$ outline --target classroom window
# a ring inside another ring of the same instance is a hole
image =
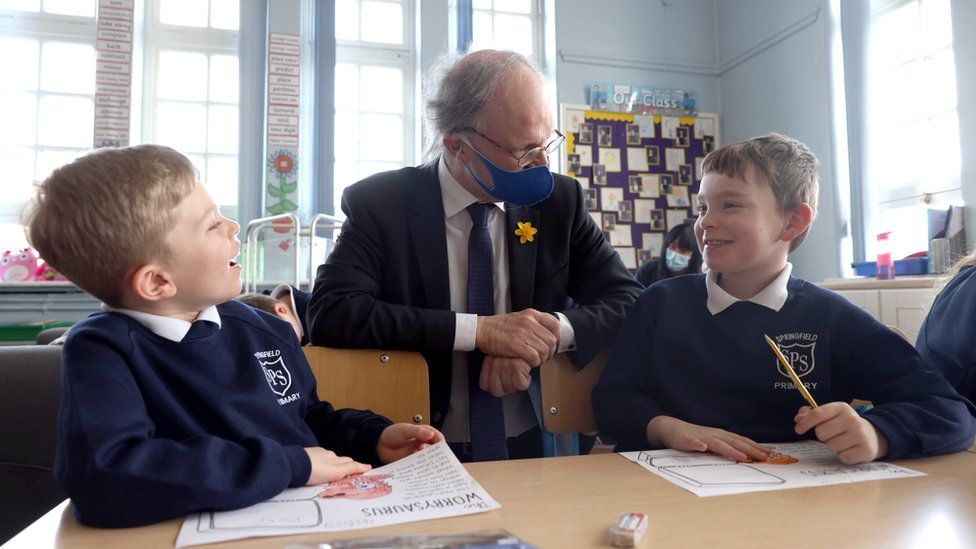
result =
[[[144,95],[145,141],[170,146],[187,155],[198,169],[212,196],[226,216],[236,219],[238,198],[238,171],[239,78],[238,39],[239,5],[238,0],[155,0],[148,5],[150,22],[148,26],[146,47],[147,63],[146,85],[148,93]]]
[[[20,222],[21,209],[33,194],[33,183],[47,177],[53,169],[91,150],[93,136],[95,72],[94,23],[95,1],[19,0],[0,0],[0,74],[0,117],[3,127],[0,137],[0,163],[4,168],[3,192],[0,196],[0,250],[23,248],[27,245]]]
[[[378,172],[414,164],[414,124],[411,116],[414,86],[413,65],[412,15],[413,3],[408,0],[337,0],[336,5],[336,42],[334,153],[334,203],[338,214],[343,189],[361,179]]]
[[[866,183],[864,197],[866,211],[865,236],[867,258],[874,258],[875,234],[893,230],[892,251],[896,258],[928,249],[926,209],[961,203],[961,167],[952,26],[950,0],[924,0],[892,1],[873,0],[868,43],[868,130]]]
[[[542,65],[539,27],[541,19],[538,0],[472,0],[472,41],[470,47],[471,51],[489,48],[515,51],[527,56]]]

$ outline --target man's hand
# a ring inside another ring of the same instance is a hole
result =
[[[311,462],[311,473],[306,485],[315,485],[334,481],[355,473],[362,473],[370,470],[372,465],[356,462],[351,458],[338,456],[333,452],[320,447],[306,447],[304,449],[308,455]]]
[[[486,355],[520,358],[534,368],[553,357],[559,342],[560,324],[555,316],[532,309],[526,309],[518,312],[493,316],[479,316],[477,322],[476,347]]]
[[[398,423],[389,426],[383,430],[379,439],[376,450],[381,462],[390,463],[437,443],[445,440],[443,434],[431,426],[427,425],[415,425],[404,423]]]
[[[512,358],[493,356],[485,356],[481,369],[479,384],[481,389],[489,392],[495,397],[501,397],[508,394],[527,390],[530,384],[532,366],[520,358]]]
[[[828,449],[837,454],[840,461],[846,464],[855,464],[873,461],[887,455],[889,448],[888,440],[868,421],[859,415],[849,404],[842,402],[831,402],[814,409],[805,406],[801,407],[794,419],[796,433],[801,435],[807,433],[810,429],[814,429],[817,439],[825,443]]]
[[[736,461],[762,460],[767,458],[772,449],[743,436],[720,429],[701,426],[683,421],[669,416],[656,416],[648,424],[646,431],[647,441],[654,445],[660,445],[677,450],[684,451],[712,452]]]

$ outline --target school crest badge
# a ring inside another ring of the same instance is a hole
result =
[[[284,396],[290,387],[292,382],[291,374],[284,363],[282,357],[278,356],[272,361],[258,360],[264,372],[267,381],[272,391],[279,396]]]
[[[796,343],[787,345],[779,344],[778,346],[798,376],[802,378],[814,370],[815,366],[815,349],[816,341],[809,343]],[[789,375],[780,363],[776,360],[776,367],[780,374],[789,379]]]

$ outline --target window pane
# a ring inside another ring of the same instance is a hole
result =
[[[0,93],[0,118],[3,122],[4,129],[0,133],[0,145],[25,145],[34,146],[36,134],[36,105],[37,97],[30,93]]]
[[[493,24],[492,15],[487,12],[474,12],[473,16],[472,43],[470,47],[471,51],[488,48],[492,46],[493,36]]]
[[[238,162],[236,157],[211,157],[208,162],[206,185],[212,197],[218,205],[236,205],[238,200],[237,192],[238,188]]]
[[[42,46],[41,69],[41,88],[48,91],[88,94],[94,94],[95,70],[95,50],[93,46],[84,44],[64,42],[45,42]]]
[[[363,66],[361,70],[361,77],[360,96],[361,100],[360,109],[365,111],[400,113],[403,109],[403,74],[401,69],[389,67]]]
[[[208,24],[208,2],[200,0],[160,0],[160,22],[164,24],[198,27],[206,27]]]
[[[28,246],[23,226],[17,223],[0,223],[0,242],[3,242],[5,249],[18,250],[22,249]]]
[[[39,44],[37,40],[6,37],[0,37],[0,74],[5,75],[0,80],[0,89],[16,89],[33,90],[37,88],[38,82],[39,52]]]
[[[91,148],[93,141],[94,109],[93,100],[89,98],[51,95],[40,97],[38,124],[38,145],[81,148],[86,149]]]
[[[494,5],[494,10],[528,14],[532,13],[532,0],[495,0]]]
[[[207,76],[207,58],[206,54],[172,51],[161,51],[159,57],[158,86],[158,95],[160,99],[173,99],[206,101],[208,81]]]
[[[364,159],[403,162],[403,123],[400,116],[394,115],[363,114],[360,118],[360,129],[361,135],[359,157]]]
[[[4,168],[4,188],[3,201],[22,201],[28,199],[33,193],[32,185],[35,178],[34,167],[34,150],[28,148],[6,147],[0,147],[0,163]]]
[[[207,169],[206,159],[202,156],[194,155],[190,155],[188,154],[186,155],[198,172],[198,176],[200,181],[205,182],[207,181]]]
[[[954,53],[952,48],[947,48],[928,59],[922,64],[920,78],[915,84],[925,83],[926,100],[918,102],[926,107],[927,115],[935,114],[947,110],[956,108],[957,100],[956,71],[954,61]]]
[[[356,113],[344,112],[337,112],[335,116],[334,151],[337,159],[351,159],[358,157],[359,145],[359,131],[358,116]],[[376,144],[376,146],[382,146],[382,144]]]
[[[208,152],[236,154],[238,149],[238,121],[239,115],[237,106],[212,105],[209,110],[208,139]]]
[[[348,161],[342,162],[337,160],[334,166],[334,202],[336,215],[342,216],[341,207],[341,199],[344,189],[359,180],[357,168],[357,163]]]
[[[185,154],[192,152],[205,152],[206,138],[207,111],[204,105],[182,103],[160,102],[157,109],[157,125],[155,142],[172,147]],[[198,169],[206,168],[202,163],[197,165]]]
[[[0,9],[19,11],[27,11],[36,12],[40,10],[40,0],[0,0]]]
[[[953,177],[958,177],[961,172],[961,161],[959,127],[957,112],[952,111],[927,122],[919,135],[924,143],[918,163],[924,163],[926,169],[931,171],[928,176],[935,179],[945,179]]]
[[[335,26],[336,38],[342,40],[359,40],[359,6],[357,0],[337,0],[335,5],[336,13],[336,22]]]
[[[240,0],[211,0],[211,5],[210,26],[219,29],[238,30],[240,17],[239,12]]]
[[[363,41],[396,44],[403,44],[403,8],[400,4],[365,0],[362,4],[362,12],[363,22],[362,37]]]
[[[48,177],[53,170],[69,163],[86,154],[87,150],[59,150],[39,149],[37,156],[37,167],[36,176],[37,180],[42,180]]]
[[[43,8],[45,12],[55,14],[70,15],[88,17],[94,17],[96,12],[95,7],[96,5],[95,0],[45,0],[43,4]]]
[[[359,108],[359,74],[357,65],[338,63],[335,70],[335,106],[337,110],[354,110]]]
[[[361,162],[358,171],[359,176],[359,180],[381,172],[397,169],[401,167],[401,163],[389,162]]]
[[[492,8],[492,0],[473,0],[472,5],[473,9],[480,9],[487,10]]]
[[[534,50],[533,45],[532,22],[531,17],[499,14],[495,16],[494,27],[495,31],[494,38],[495,45],[499,49],[516,51],[530,57]]]
[[[950,4],[949,0],[924,0],[921,6],[921,21],[922,33],[925,41],[923,47],[928,51],[934,51],[953,43],[953,36]]]
[[[889,66],[906,61],[914,56],[919,43],[918,7],[916,3],[909,3],[885,13],[877,18],[872,28],[872,55],[876,61],[885,66]]]
[[[238,103],[239,83],[238,60],[237,56],[217,55],[211,56],[210,75],[210,100],[219,102]]]

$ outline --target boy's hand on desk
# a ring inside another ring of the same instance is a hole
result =
[[[445,440],[441,432],[429,425],[415,425],[404,423],[398,423],[389,426],[382,432],[376,449],[378,456],[383,463],[390,463],[414,453],[427,447]]]
[[[559,320],[555,316],[532,309],[526,309],[518,312],[492,316],[479,316],[477,320],[476,339],[476,348],[485,354],[520,358],[532,366],[538,366],[552,357],[556,350],[559,342],[560,328]]]
[[[311,475],[306,485],[314,485],[337,480],[352,474],[365,472],[371,469],[370,465],[357,462],[351,458],[339,456],[327,449],[319,447],[306,447],[305,450],[311,462]]]
[[[801,407],[794,419],[796,424],[795,431],[801,435],[813,428],[818,439],[826,444],[827,448],[837,454],[840,461],[846,464],[854,464],[868,462],[881,458],[888,453],[888,441],[871,423],[859,415],[849,404],[842,402],[831,402],[814,409],[805,406]]]
[[[489,355],[484,357],[479,380],[479,385],[482,390],[490,392],[494,397],[500,397],[513,393],[528,390],[531,380],[531,372],[532,366],[520,358],[512,358]]]
[[[720,429],[697,425],[668,416],[656,416],[647,425],[647,438],[650,443],[682,451],[712,452],[737,461],[760,460],[766,459],[772,450],[746,437]]]

